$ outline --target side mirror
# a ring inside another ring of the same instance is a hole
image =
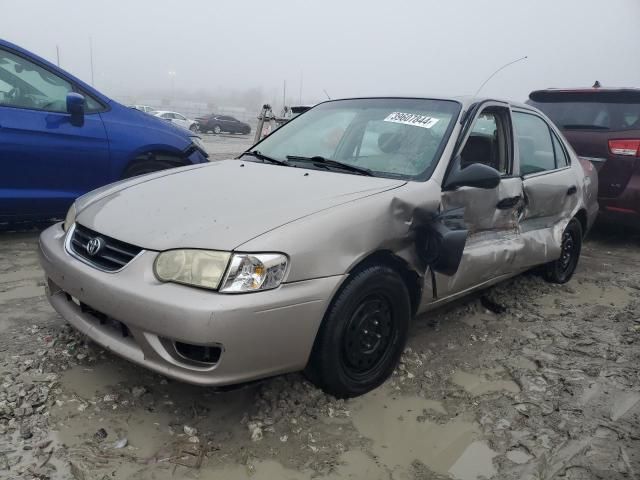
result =
[[[84,122],[84,118],[85,98],[83,95],[73,92],[69,92],[66,97],[66,103],[67,111],[70,115],[70,123],[75,126],[79,127],[83,126]]]
[[[460,156],[455,159],[454,164],[445,181],[443,187],[444,190],[454,190],[463,186],[485,189],[492,189],[497,187],[501,180],[501,176],[499,172],[493,168],[480,163],[474,163],[460,170]]]
[[[80,117],[84,115],[85,97],[79,93],[73,92],[69,92],[66,97],[66,104],[67,112],[73,116]]]

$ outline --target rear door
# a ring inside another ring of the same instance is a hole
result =
[[[82,124],[72,124],[71,117],[66,111],[66,94],[75,89],[74,85],[58,75],[22,55],[0,48],[0,217],[7,219],[19,217],[23,219],[56,217],[63,216],[66,210],[76,197],[107,182],[109,178],[109,146],[104,126],[99,112],[105,108],[92,98],[86,96],[85,114]]]
[[[522,238],[525,247],[518,261],[521,266],[526,267],[542,264],[557,259],[560,253],[562,234],[567,223],[578,202],[577,187],[577,178],[570,164],[570,158],[562,141],[545,119],[532,111],[524,110],[513,110],[513,120],[518,148],[519,168],[523,181],[525,203],[519,219]]]
[[[219,117],[221,121],[220,120],[221,127],[223,131],[233,133],[235,130],[232,117],[226,116],[223,116]]]
[[[501,183],[494,189],[462,187],[452,191],[444,191],[442,195],[442,216],[463,212],[463,221],[468,234],[461,262],[456,273],[452,276],[436,273],[437,294],[439,299],[458,293],[519,270],[517,259],[521,245],[518,221],[523,202],[523,182],[514,169],[513,131],[509,107],[503,103],[492,102],[486,104],[476,117],[461,151],[461,168],[477,162],[491,166],[501,173]]]
[[[182,115],[178,113],[174,113],[173,115],[174,119],[173,122],[180,126],[184,128],[188,128],[189,126],[187,119]]]

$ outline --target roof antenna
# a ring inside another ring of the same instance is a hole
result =
[[[331,100],[331,98],[327,92],[326,89],[323,89],[323,91],[329,100]]]
[[[528,58],[528,56],[524,56],[522,57],[507,63],[496,70],[482,83],[476,92],[475,91],[474,97],[477,97],[478,94],[481,90],[497,73],[511,65],[526,59]]]
[[[595,83],[594,83],[592,88],[599,88],[601,87],[601,83],[597,80],[596,79]]]

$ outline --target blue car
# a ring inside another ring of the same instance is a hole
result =
[[[0,224],[29,221],[42,221],[62,217],[75,199],[86,192],[115,181],[163,169],[207,162],[207,154],[200,139],[192,133],[163,120],[117,103],[85,83],[47,61],[11,43],[0,40]]]

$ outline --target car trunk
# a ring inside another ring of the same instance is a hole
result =
[[[640,172],[639,148],[624,149],[624,154],[619,154],[620,150],[615,148],[619,140],[640,140],[640,90],[627,89],[607,90],[591,89],[589,90],[545,90],[532,93],[528,102],[541,110],[554,121],[561,130],[578,155],[592,161],[599,173],[599,197],[604,198],[615,198],[623,192],[635,171]]]

